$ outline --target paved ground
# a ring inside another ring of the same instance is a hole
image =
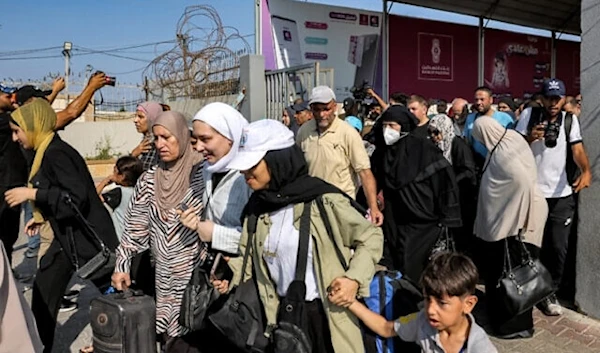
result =
[[[572,311],[568,310],[560,317],[547,317],[536,310],[534,311],[535,333],[532,339],[510,340],[500,340],[492,338],[500,353],[563,353],[567,352],[586,353],[600,353],[600,322]],[[100,294],[93,286],[82,281],[73,281],[72,288],[82,290],[78,301],[79,309],[71,312],[59,314],[59,320],[53,353],[77,352],[82,347],[91,343],[91,330],[87,322],[88,318],[89,301]],[[34,274],[36,263],[35,259],[28,259],[23,256],[26,249],[26,239],[23,235],[19,240],[14,255],[14,265],[19,274]],[[25,292],[27,299],[31,300],[31,290]]]

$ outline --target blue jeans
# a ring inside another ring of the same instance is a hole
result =
[[[23,207],[24,217],[24,223],[27,224],[27,222],[33,218],[33,210],[31,205],[29,202],[25,202],[22,207]],[[36,249],[39,247],[40,243],[40,237],[39,233],[33,236],[29,237],[28,238],[28,248],[31,249]]]

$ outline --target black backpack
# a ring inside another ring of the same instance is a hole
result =
[[[569,142],[570,133],[572,128],[573,116],[571,113],[566,113],[564,119],[564,123],[565,137],[567,142],[566,147],[566,168],[567,179],[570,185],[574,185],[573,184],[581,174],[581,172],[574,160],[571,146]],[[544,120],[545,111],[540,107],[532,107],[527,129],[527,133],[530,133],[534,126],[540,123]]]

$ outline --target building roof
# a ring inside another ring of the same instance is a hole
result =
[[[490,19],[518,25],[577,35],[581,35],[581,0],[575,0],[389,0],[393,2],[404,3],[424,7]]]

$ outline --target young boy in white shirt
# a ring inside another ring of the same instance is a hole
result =
[[[418,343],[424,353],[498,353],[482,328],[475,321],[471,313],[478,300],[474,293],[478,278],[478,272],[472,261],[464,255],[453,253],[441,253],[432,259],[423,273],[421,281],[425,299],[425,308],[419,312],[398,319],[394,321],[389,321],[382,316],[369,310],[366,306],[358,301],[354,301],[348,308],[374,332],[380,336],[387,338],[398,336],[405,341]]]

